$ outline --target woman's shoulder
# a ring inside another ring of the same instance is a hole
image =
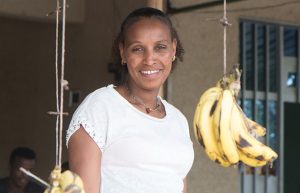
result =
[[[87,97],[103,97],[108,95],[112,95],[111,94],[112,89],[114,89],[114,85],[112,84],[108,84],[110,85],[104,86],[102,87],[97,89],[90,93]]]
[[[112,100],[114,94],[112,90],[114,86],[113,85],[109,85],[97,89],[87,95],[83,100],[78,107],[76,111],[83,110],[88,110],[86,109],[92,110],[101,109],[108,105]]]
[[[103,101],[99,99],[111,98],[113,92],[112,91],[112,90],[114,86],[115,85],[110,84],[110,85],[105,86],[97,89],[88,94],[84,99],[83,102],[87,102],[87,101],[92,102]]]

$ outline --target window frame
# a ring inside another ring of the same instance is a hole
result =
[[[282,77],[284,52],[284,28],[289,27],[296,28],[298,31],[298,51],[297,73],[296,102],[300,103],[300,27],[299,25],[270,21],[266,21],[249,18],[239,18],[240,46],[240,62],[242,66],[242,69],[246,69],[246,57],[245,50],[246,52],[245,36],[245,23],[250,23],[254,25],[253,39],[254,43],[253,48],[254,56],[254,90],[250,91],[246,89],[246,86],[242,86],[241,93],[241,105],[244,110],[244,101],[247,99],[252,99],[254,104],[252,108],[254,119],[257,119],[257,111],[256,100],[265,100],[265,126],[269,129],[269,101],[277,101],[276,130],[278,144],[277,150],[279,154],[276,167],[277,175],[277,193],[284,193],[284,140],[283,136],[284,130],[283,114],[284,108],[283,88],[285,83]],[[265,60],[266,64],[265,72],[266,76],[265,83],[266,90],[264,92],[258,91],[257,84],[258,65],[257,50],[257,25],[265,25]],[[269,72],[270,70],[269,65],[269,32],[270,26],[275,26],[276,30],[276,78],[277,86],[276,93],[270,92],[269,83],[270,77]],[[241,166],[240,172],[241,176],[241,193],[244,193],[244,179],[245,171],[244,166]],[[256,193],[256,173],[254,169],[254,174],[252,178],[252,192]],[[264,181],[264,192],[268,193],[268,180],[269,172],[268,169]],[[265,143],[269,146],[269,130],[267,129]],[[242,85],[246,85],[246,76],[242,76]]]

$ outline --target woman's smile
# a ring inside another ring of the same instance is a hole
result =
[[[154,78],[152,79],[157,78],[161,75],[161,70],[141,70],[140,72],[143,77],[148,78]]]

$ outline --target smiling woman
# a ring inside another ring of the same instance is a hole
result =
[[[170,35],[168,26],[156,19],[148,18],[136,22],[132,24],[130,28],[126,30],[124,43],[119,43],[120,51],[123,62],[123,65],[127,65],[127,69],[129,74],[127,82],[131,87],[137,87],[133,90],[139,89],[143,89],[148,90],[155,89],[153,90],[159,89],[168,76],[171,70],[172,64],[172,59],[175,55],[176,49],[176,39],[172,40]]]
[[[132,12],[122,23],[121,30],[113,45],[114,63],[122,73],[124,78],[120,85],[116,86],[112,85],[98,89],[89,95],[78,108],[74,114],[67,133],[67,141],[69,156],[70,169],[82,176],[86,192],[93,193],[151,193],[155,192],[168,193],[177,193],[186,192],[185,178],[193,163],[194,154],[187,121],[184,115],[176,108],[158,96],[159,89],[166,80],[178,58],[182,60],[183,49],[177,34],[169,18],[161,11],[151,8],[141,8]]]

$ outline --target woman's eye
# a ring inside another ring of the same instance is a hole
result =
[[[132,51],[135,52],[139,52],[143,51],[143,49],[139,47],[135,47],[137,48],[133,48]]]
[[[154,48],[157,50],[163,50],[167,48],[167,46],[165,45],[158,45]]]

